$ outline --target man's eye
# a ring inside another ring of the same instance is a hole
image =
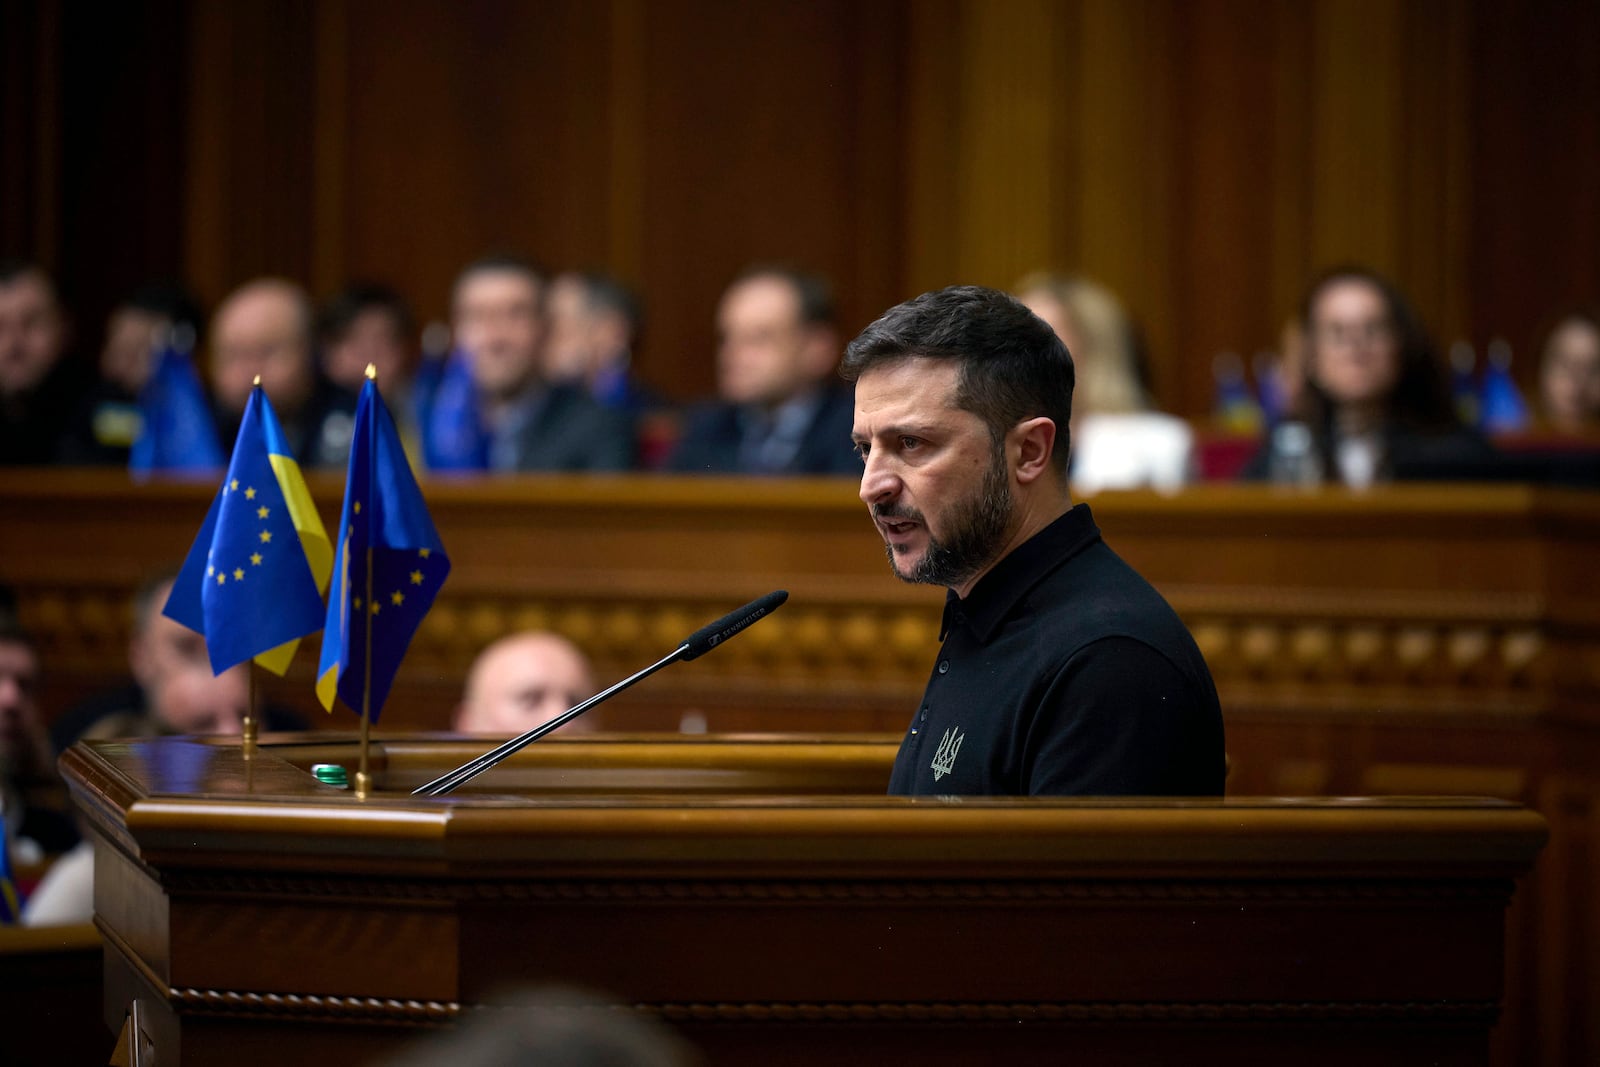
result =
[[[901,448],[905,450],[911,450],[917,448],[921,443],[920,439],[910,436],[901,436],[899,440]]]
[[[870,451],[870,445],[863,442],[858,442],[853,445],[856,455],[864,462]]]

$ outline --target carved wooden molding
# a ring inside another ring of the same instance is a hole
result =
[[[812,1003],[776,1002],[658,1003],[551,1008],[560,1012],[631,1011],[676,1023],[1015,1023],[1021,1021],[1078,1023],[1305,1022],[1375,1022],[1424,1019],[1445,1023],[1489,1025],[1498,1017],[1499,1005],[1494,1001],[1457,1000],[1445,1002],[1387,1001],[1335,1002],[1102,1002],[1072,1003],[940,1002]],[[182,988],[172,988],[169,995],[178,1011],[191,1015],[262,1018],[280,1021],[336,1021],[371,1024],[439,1025],[457,1021],[462,1015],[501,1010],[496,1005],[464,1005],[460,1002]]]

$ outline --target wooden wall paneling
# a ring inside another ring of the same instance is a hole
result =
[[[1399,116],[1403,65],[1410,60],[1401,50],[1401,5],[1395,0],[1322,0],[1315,5],[1312,66],[1313,182],[1312,253],[1317,265],[1356,260],[1392,274],[1400,262],[1400,208],[1397,191],[1402,188],[1404,135]]]
[[[30,256],[53,270],[59,265],[59,166],[61,149],[60,94],[61,3],[48,1],[0,5],[0,251],[0,255]]]
[[[906,173],[903,201],[906,233],[903,255],[907,294],[913,295],[963,280],[950,230],[959,207],[959,158],[964,150],[963,133],[957,118],[962,93],[961,42],[967,7],[961,0],[929,0],[912,5],[908,12],[905,139]]]
[[[1427,0],[1404,5],[1401,24],[1403,96],[1401,116],[1404,130],[1404,175],[1398,236],[1401,248],[1396,270],[1436,339],[1443,356],[1453,339],[1470,337],[1468,293],[1472,189],[1471,152],[1472,133],[1467,104],[1469,98],[1471,9],[1452,0]]]
[[[1142,0],[1136,4],[1091,0],[1083,4],[1075,62],[1077,77],[1069,107],[1074,107],[1080,165],[1075,180],[1079,242],[1071,263],[1118,294],[1147,337],[1158,400],[1163,406],[1183,409],[1180,359],[1186,358],[1175,315],[1180,277],[1174,269],[1178,218],[1174,195],[1180,187],[1174,138],[1180,127],[1173,93],[1176,50],[1187,47],[1168,0]]]
[[[879,98],[898,89],[882,76],[863,77],[864,57],[895,53],[898,21],[847,3],[748,5],[716,0],[672,7],[648,6],[645,118],[646,169],[642,275],[651,305],[648,343],[659,383],[678,396],[693,397],[711,391],[716,302],[730,277],[754,260],[789,260],[825,272],[835,284],[845,332],[864,323],[901,294],[897,280],[866,275],[882,258],[862,258],[852,220],[898,214],[899,191],[895,170],[851,166],[863,139],[894,138],[895,129],[869,132],[865,124],[898,115],[896,103]]]
[[[1536,345],[1546,321],[1572,302],[1600,302],[1600,297],[1600,142],[1600,5],[1552,0],[1531,4],[1505,0],[1474,0],[1469,111],[1474,134],[1470,157],[1475,189],[1467,298],[1473,336],[1480,346],[1493,336],[1505,336],[1516,348],[1515,372],[1526,389],[1536,379]]]
[[[316,183],[312,113],[315,105],[312,6],[303,1],[281,3],[253,0],[226,5],[192,4],[192,46],[198,72],[190,99],[188,204],[185,247],[186,271],[203,299],[214,304],[236,285],[257,276],[273,273],[306,283],[312,276],[313,191]]]
[[[637,287],[643,264],[644,205],[645,201],[644,116],[647,9],[644,0],[612,0],[610,7],[609,85],[607,126],[609,134],[608,243],[604,262],[612,273]],[[640,361],[639,370],[648,370],[648,365]]]
[[[1255,342],[1275,352],[1281,351],[1282,326],[1297,313],[1304,287],[1314,269],[1310,231],[1313,188],[1311,107],[1312,91],[1309,75],[1313,51],[1313,17],[1309,4],[1277,4],[1272,6],[1273,37],[1271,47],[1272,120],[1275,131],[1269,186],[1272,200],[1271,289],[1262,313],[1271,332]]]
[[[610,143],[608,9],[584,4],[447,6],[422,4],[397,7],[363,0],[351,6],[350,25],[381,27],[381,32],[353,35],[348,79],[350,148],[344,208],[348,219],[348,274],[394,280],[411,296],[423,318],[446,318],[453,276],[471,259],[491,251],[517,251],[552,266],[602,263],[609,251],[608,150]]]
[[[342,1],[321,3],[315,8],[312,40],[315,104],[312,113],[313,184],[311,210],[311,274],[306,280],[318,300],[346,285],[346,259],[349,248],[345,214],[348,198],[346,158],[349,144],[348,117],[348,87],[350,27],[347,4]]]
[[[1170,406],[1185,414],[1201,415],[1212,406],[1214,360],[1220,352],[1235,352],[1245,360],[1274,336],[1273,280],[1282,268],[1275,258],[1274,225],[1280,214],[1293,216],[1303,205],[1283,210],[1271,194],[1281,177],[1277,171],[1284,145],[1293,145],[1293,136],[1284,129],[1276,48],[1280,37],[1278,5],[1256,4],[1243,11],[1236,5],[1185,5],[1178,13],[1180,49],[1174,59],[1184,77],[1174,86],[1180,118],[1175,131],[1181,143],[1176,190],[1181,201],[1172,256],[1182,271],[1172,284],[1177,321],[1173,329],[1178,401]],[[1289,115],[1288,130],[1304,116]],[[1292,181],[1293,166],[1284,167]]]

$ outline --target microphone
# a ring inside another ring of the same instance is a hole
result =
[[[755,600],[696,631],[688,637],[670,654],[644,669],[519,736],[508,741],[412,791],[412,796],[439,796],[450,792],[536,740],[565,724],[595,706],[674,662],[693,660],[735,636],[774,611],[786,601],[789,594],[784,590],[777,590]]]

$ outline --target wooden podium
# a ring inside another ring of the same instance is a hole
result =
[[[1510,802],[1458,799],[1132,801],[884,798],[895,741],[871,736],[552,739],[531,747],[449,799],[413,800],[408,790],[483,750],[484,743],[419,735],[373,745],[377,792],[365,801],[313,778],[312,763],[356,764],[354,742],[323,734],[268,739],[247,759],[237,745],[185,739],[79,743],[62,763],[96,842],[96,921],[106,941],[106,1042],[136,1018],[135,1044],[158,1064],[374,1063],[415,1035],[495,1003],[509,987],[540,983],[578,984],[676,1026],[716,1064],[914,1063],[1483,1064],[1502,993],[1505,906],[1546,837],[1542,818]]]

